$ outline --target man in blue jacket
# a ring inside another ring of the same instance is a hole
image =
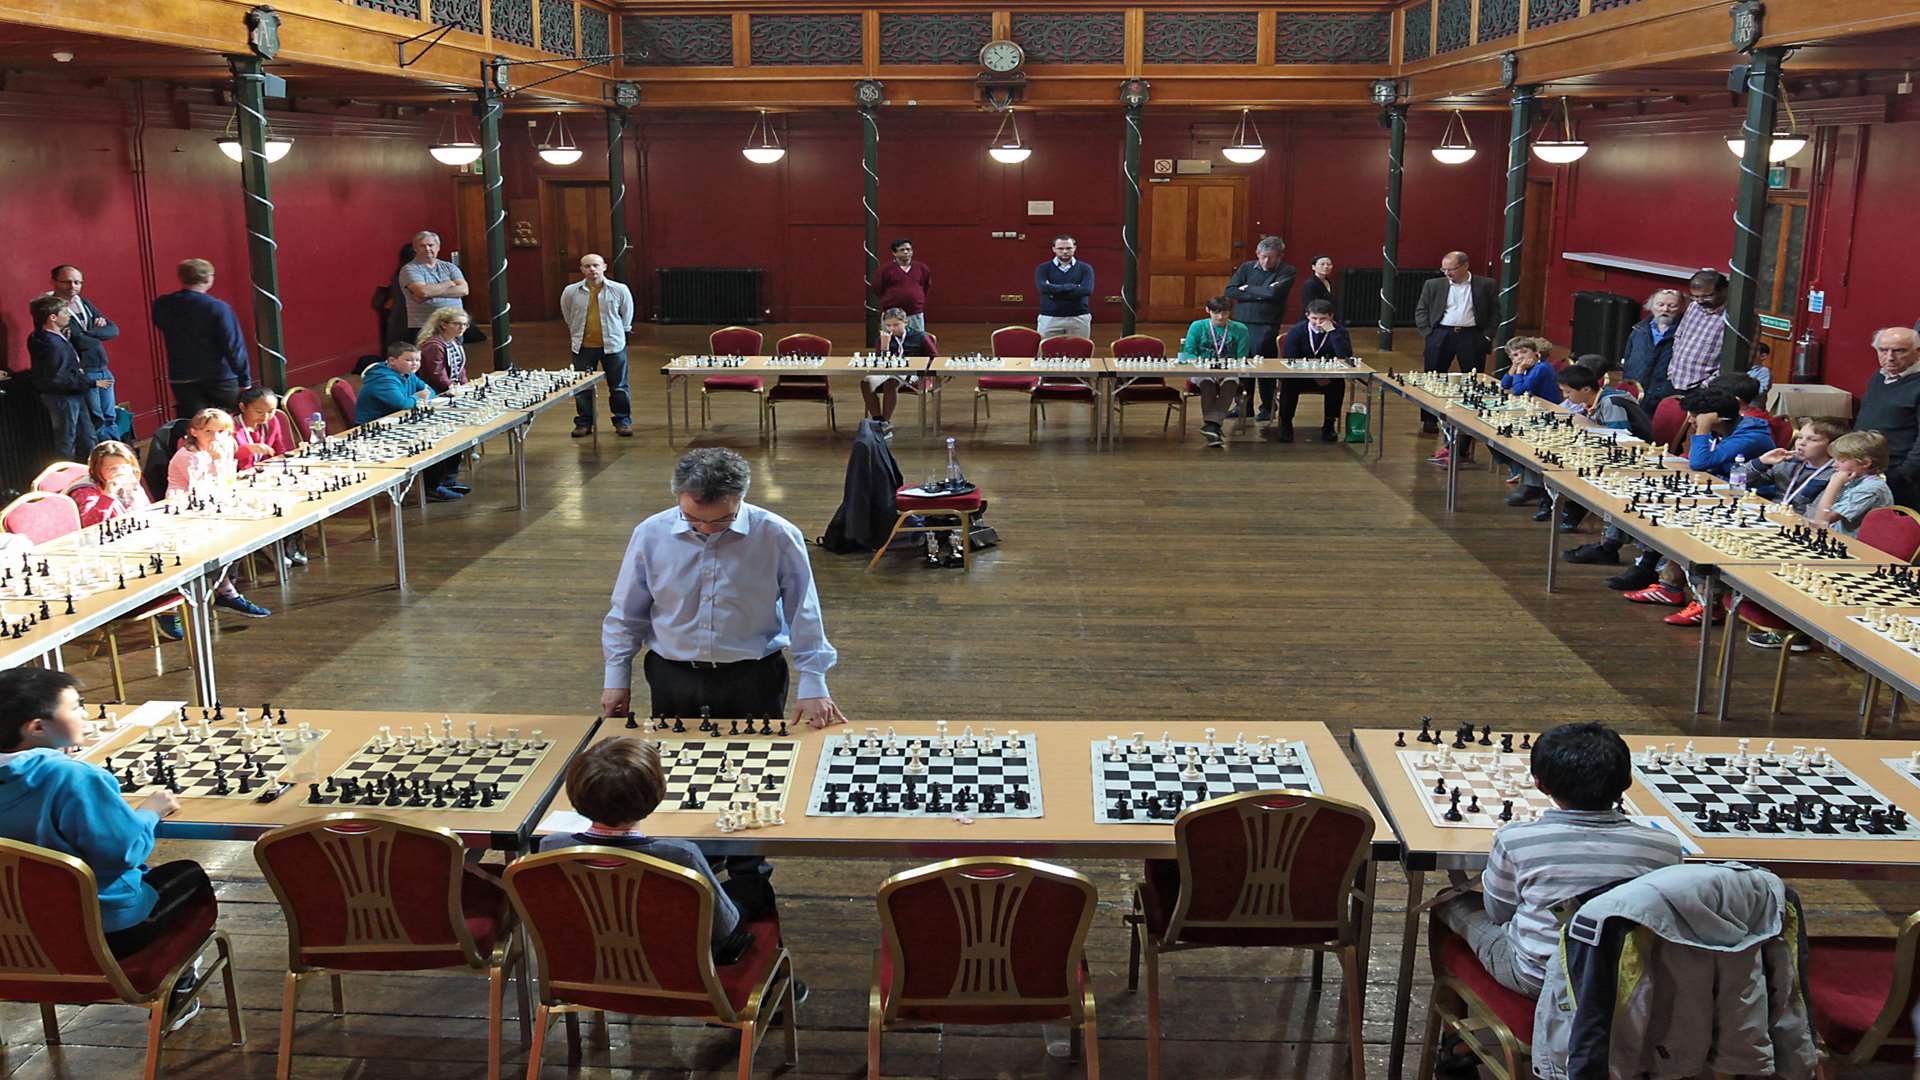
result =
[[[177,418],[188,418],[205,408],[218,408],[237,413],[239,391],[252,385],[248,354],[237,318],[231,306],[209,294],[214,278],[214,266],[204,259],[187,259],[178,264],[177,277],[183,288],[155,299],[151,311],[153,323],[163,333],[168,365],[168,378],[174,395]]]
[[[0,670],[0,836],[73,856],[86,863],[96,878],[102,929],[111,953],[121,959],[132,956],[162,937],[202,899],[211,900],[212,887],[202,867],[185,859],[147,868],[159,820],[179,809],[175,795],[161,789],[132,807],[122,796],[119,781],[106,769],[71,756],[69,751],[82,740],[87,722],[79,693],[80,681],[71,674],[39,668]],[[199,1009],[196,1002],[183,1011],[198,980],[189,972],[175,987],[170,1030],[185,1023]]]
[[[368,368],[363,375],[356,401],[355,426],[363,425],[389,415],[410,409],[436,396],[435,391],[417,375],[421,362],[419,348],[411,342],[397,341],[387,346],[385,363]],[[428,501],[446,502],[460,499],[464,493],[450,485],[460,463],[456,456],[425,468],[424,475],[428,485]]]
[[[1093,294],[1095,282],[1093,268],[1076,258],[1077,243],[1073,235],[1061,234],[1053,240],[1054,257],[1038,265],[1035,271],[1035,286],[1040,298],[1040,310],[1037,329],[1042,338],[1065,336],[1091,337],[1090,299]]]
[[[48,415],[53,436],[53,452],[63,461],[84,461],[96,442],[95,430],[86,395],[91,386],[76,350],[65,334],[70,319],[66,301],[50,293],[30,302],[30,315],[35,328],[26,341],[32,368],[32,383]]]
[[[1625,377],[1641,386],[1641,406],[1651,416],[1660,400],[1675,393],[1669,378],[1675,328],[1686,302],[1679,289],[1663,288],[1653,293],[1646,302],[1647,317],[1632,328],[1626,347],[1622,368]]]

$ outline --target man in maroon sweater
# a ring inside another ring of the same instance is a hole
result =
[[[898,309],[908,314],[908,326],[921,333],[925,332],[925,305],[931,281],[930,269],[913,261],[914,252],[911,240],[903,238],[893,241],[889,246],[895,261],[879,269],[871,286],[878,310]]]

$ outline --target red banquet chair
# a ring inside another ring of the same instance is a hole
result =
[[[508,967],[517,962],[523,1039],[529,1031],[529,995],[524,956],[516,946],[514,913],[503,887],[489,870],[465,864],[463,843],[451,830],[421,827],[378,816],[348,812],[332,814],[270,831],[255,843],[254,856],[282,908],[287,924],[288,966],[284,979],[277,1078],[287,1080],[291,1075],[299,986],[304,979],[326,976],[331,981],[333,1016],[345,1015],[342,974],[463,969],[486,973],[489,984],[487,1076],[492,1080],[500,1078],[504,986]]]
[[[1673,395],[1662,399],[1656,407],[1653,415],[1650,420],[1652,426],[1653,444],[1657,446],[1669,446],[1679,434],[1686,421],[1687,414],[1683,406],[1679,395]]]
[[[1043,417],[1045,403],[1083,404],[1088,407],[1092,437],[1097,438],[1098,428],[1099,398],[1091,385],[1092,374],[1084,378],[1043,376],[1038,384],[1029,393],[1029,442],[1034,441],[1038,424]],[[1068,336],[1041,340],[1039,356],[1051,358],[1091,358],[1095,350],[1092,339]]]
[[[203,970],[194,997],[204,993],[218,974],[223,982],[232,1045],[244,1045],[245,1032],[234,983],[231,942],[223,931],[215,930],[219,903],[210,887],[194,897],[170,930],[137,953],[119,960],[113,956],[102,929],[96,877],[79,858],[16,841],[0,839],[0,929],[7,946],[0,949],[0,1001],[39,1004],[47,1045],[61,1043],[55,1006],[116,1003],[147,1009],[145,1079],[157,1077],[172,987],[212,945],[217,955]]]
[[[1187,432],[1187,411],[1185,397],[1176,389],[1168,385],[1163,377],[1135,377],[1114,391],[1114,418],[1116,422],[1116,433],[1123,441],[1125,409],[1130,405],[1163,405],[1167,408],[1162,432],[1168,429],[1176,407],[1182,419],[1181,439],[1185,440]],[[1160,338],[1136,333],[1117,339],[1110,344],[1110,354],[1117,358],[1165,358],[1165,344]]]
[[[320,396],[310,389],[303,386],[296,386],[289,389],[284,399],[284,407],[291,419],[294,431],[302,443],[311,441],[310,419],[316,415],[324,415],[324,408]]]
[[[828,411],[830,431],[837,431],[834,402],[827,377],[823,375],[781,375],[764,397],[771,435],[778,437],[776,405],[780,403],[796,401],[824,404]],[[832,351],[832,343],[825,337],[809,333],[798,333],[785,336],[776,343],[773,355],[829,356]]]
[[[927,402],[929,398],[934,398],[942,392],[944,381],[940,376],[929,373],[920,376],[907,378],[902,381],[900,392],[917,398],[919,402],[919,424],[922,435],[927,431]],[[939,357],[938,341],[935,335],[923,332],[923,337],[926,342],[930,360]]]
[[[1851,1068],[1874,1062],[1907,1062],[1914,1058],[1916,1040],[1910,1017],[1920,977],[1920,912],[1906,918],[1897,937],[1845,936],[1809,936],[1805,974],[1809,1011],[1821,1044],[1823,1078],[1843,1075],[1839,1065]]]
[[[721,393],[747,393],[753,395],[760,429],[764,431],[767,422],[764,380],[758,375],[719,375],[705,377],[702,382],[702,427],[709,425],[710,395]],[[709,353],[718,356],[756,356],[761,354],[764,338],[760,331],[748,327],[728,326],[709,334]]]
[[[1130,927],[1129,990],[1137,989],[1139,961],[1144,952],[1147,978],[1147,1078],[1160,1077],[1160,954],[1194,949],[1272,947],[1315,951],[1315,986],[1319,982],[1321,953],[1333,952],[1342,964],[1352,1075],[1363,1078],[1364,963],[1371,922],[1368,899],[1373,868],[1369,853],[1375,822],[1363,808],[1338,800],[1300,792],[1270,791],[1237,794],[1209,800],[1184,810],[1173,823],[1177,858],[1148,860],[1127,921]]]
[[[896,521],[887,539],[875,552],[866,569],[870,571],[890,549],[895,538],[904,533],[959,532],[961,546],[963,572],[971,572],[971,536],[973,519],[984,510],[984,494],[977,486],[973,492],[960,495],[918,496],[907,494],[909,487],[903,487],[896,492]],[[908,520],[915,516],[938,520],[917,526],[908,526]]]
[[[69,487],[88,476],[88,467],[85,463],[71,462],[55,462],[41,471],[31,484],[31,490],[59,494],[64,494]]]
[[[1793,645],[1806,637],[1796,626],[1757,602],[1743,599],[1733,611],[1734,618],[1727,619],[1723,631],[1722,658],[1730,663],[1736,624],[1782,636],[1769,710],[1771,717],[1778,715],[1783,699],[1789,661],[1794,652]],[[1920,514],[1909,508],[1896,506],[1876,509],[1865,515],[1854,540],[1911,564],[1920,554]],[[1861,735],[1867,736],[1880,683],[1869,675]]]
[[[357,391],[354,385],[343,377],[333,377],[325,385],[325,393],[341,416],[342,422],[341,426],[332,430],[342,431],[356,425],[357,407]]]
[[[518,859],[505,872],[505,886],[528,931],[538,966],[540,993],[528,1063],[528,1080],[538,1080],[547,1024],[553,1013],[567,1016],[570,1047],[578,1054],[576,1012],[609,1011],[643,1016],[692,1018],[736,1030],[739,1034],[738,1077],[750,1080],[756,1049],[774,1023],[783,1023],[788,1066],[797,1064],[797,1024],[791,959],[783,945],[777,913],[740,925],[753,939],[739,961],[721,968],[715,966],[710,942],[715,901],[712,887],[696,872],[654,857],[609,847],[583,846]]]
[[[991,393],[1009,393],[1027,397],[1041,380],[1034,376],[1000,375],[984,375],[976,380],[973,402],[973,422],[977,427],[981,406],[985,404],[987,417],[991,418]],[[992,355],[1000,357],[1023,358],[1038,357],[1041,338],[1038,332],[1029,327],[1005,326],[992,332],[990,338]]]
[[[1497,1080],[1527,1080],[1532,1074],[1530,1059],[1536,1001],[1499,983],[1485,970],[1465,940],[1452,932],[1434,911],[1430,911],[1428,937],[1433,979],[1433,989],[1418,1076],[1433,1077],[1442,1031],[1451,1030]]]
[[[0,531],[25,536],[31,544],[40,545],[81,529],[78,505],[64,494],[35,490],[19,496],[0,511]]]
[[[1035,860],[987,856],[956,859],[897,873],[881,885],[877,896],[883,939],[875,955],[868,1010],[868,1078],[878,1080],[882,1032],[897,1025],[952,1024],[981,1025],[1067,1021],[1083,1044],[1088,1080],[1098,1080],[1099,1070],[1095,1001],[1083,949],[1097,899],[1096,889],[1086,877],[1067,868]]]

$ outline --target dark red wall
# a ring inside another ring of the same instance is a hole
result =
[[[125,90],[64,93],[56,97],[17,92],[0,93],[0,234],[9,237],[8,257],[0,261],[0,331],[10,365],[23,364],[27,301],[48,289],[48,270],[61,261],[79,265],[86,276],[85,294],[122,327],[122,335],[109,346],[120,398],[135,410],[143,433],[165,400],[165,372],[146,314],[153,292],[175,289],[174,265],[186,257],[207,258],[217,266],[214,294],[235,306],[252,348],[253,318],[239,168],[212,145],[215,131],[187,128],[185,104],[149,95],[144,134],[137,134],[138,111]],[[424,140],[325,134],[326,118],[303,120],[293,151],[272,172],[289,382],[312,384],[346,370],[354,358],[380,347],[368,299],[393,271],[395,250],[419,227],[455,235],[449,172],[424,153]],[[141,237],[135,206],[145,196],[151,239]],[[144,169],[136,171],[136,138],[144,151]]]

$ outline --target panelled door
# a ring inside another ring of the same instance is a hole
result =
[[[580,258],[589,253],[598,253],[612,267],[609,189],[607,182],[561,181],[543,181],[546,211],[544,312],[550,317],[558,317],[558,295],[565,286],[579,279],[578,266]]]
[[[1156,322],[1183,322],[1202,317],[1204,301],[1221,293],[1237,266],[1251,256],[1245,241],[1249,182],[1244,176],[1185,177],[1147,185],[1141,205],[1143,319]]]

